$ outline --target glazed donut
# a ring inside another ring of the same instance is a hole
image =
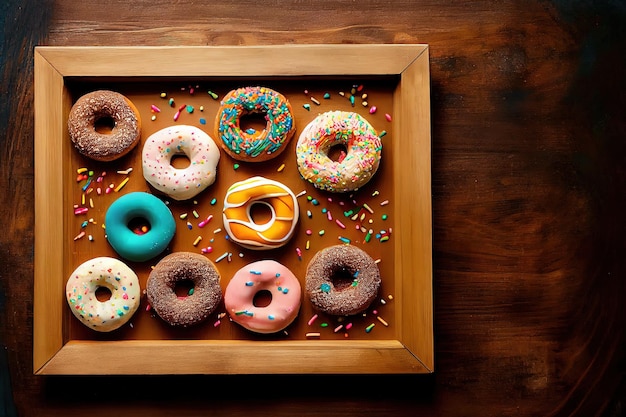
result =
[[[86,326],[96,331],[103,332],[110,332],[123,326],[134,314],[140,303],[140,284],[137,276],[128,266],[118,259],[107,257],[96,257],[83,263],[72,272],[66,284],[66,298],[73,314]],[[110,298],[105,301],[99,301],[96,296],[96,291],[100,288],[106,288],[110,293]]]
[[[215,182],[220,153],[219,149],[211,137],[197,127],[185,125],[175,125],[160,130],[149,136],[144,143],[142,154],[143,177],[156,189],[176,200],[186,200],[192,198]],[[185,155],[189,160],[189,165],[183,169],[177,169],[171,165],[172,158],[178,155]]]
[[[310,261],[307,267],[305,279],[306,292],[311,302],[316,309],[332,315],[355,315],[366,310],[378,294],[381,281],[379,268],[373,259],[363,250],[351,245],[335,245],[324,249],[316,253]]]
[[[381,156],[382,143],[377,133],[366,119],[356,113],[341,111],[330,111],[319,115],[304,128],[299,137],[296,147],[296,160],[298,169],[302,177],[319,189],[337,193],[357,190],[368,182],[378,169]],[[329,152],[333,146],[346,146],[346,155],[335,161],[329,157]]]
[[[106,238],[115,251],[126,260],[142,262],[153,258],[165,250],[172,239],[174,235],[176,227],[173,216],[169,208],[158,198],[151,194],[143,192],[132,192],[119,198],[112,203],[107,210],[105,216]],[[133,223],[140,224],[146,228],[142,231],[132,227]]]
[[[285,148],[295,133],[295,121],[292,115],[292,108],[288,100],[281,94],[269,88],[263,87],[243,87],[231,91],[221,100],[215,123],[215,133],[222,148],[234,159],[249,162],[262,162],[278,156]],[[259,132],[252,129],[242,131],[240,125],[242,116],[256,113],[264,114],[267,122],[266,128]]]
[[[80,153],[92,159],[100,161],[111,161],[119,158],[127,154],[139,143],[141,132],[141,121],[139,113],[133,103],[126,97],[119,93],[107,90],[98,90],[81,96],[71,108],[68,119],[68,129],[71,140]],[[111,133],[101,133],[97,130],[99,125],[105,126],[110,125]]]
[[[226,310],[233,321],[253,332],[267,334],[277,332],[284,329],[291,324],[298,315],[301,303],[301,287],[299,281],[287,267],[273,260],[261,260],[247,265],[236,272],[225,289],[224,301]],[[268,305],[255,305],[255,297],[265,291],[271,298]]]
[[[173,326],[190,326],[204,321],[209,315],[215,311],[222,298],[222,293],[220,285],[220,275],[216,267],[212,262],[202,255],[190,252],[176,252],[166,256],[157,263],[149,275],[146,288],[147,299],[151,306],[163,320]],[[182,281],[190,281],[193,285],[193,293],[185,297],[178,297],[175,291],[176,285]]]
[[[235,183],[228,188],[224,201],[223,216],[223,222],[230,239],[242,246],[249,249],[260,250],[274,249],[285,245],[293,235],[299,218],[299,206],[295,195],[289,188],[280,182],[257,176]],[[256,223],[251,210],[256,203],[268,207],[271,213],[271,218],[267,223]]]

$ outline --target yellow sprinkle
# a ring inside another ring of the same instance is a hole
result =
[[[84,205],[85,205],[85,194],[83,193],[81,197],[81,204]]]
[[[202,237],[200,236],[198,236],[193,243],[193,246],[197,246],[202,239]]]
[[[114,191],[117,192],[119,192],[126,184],[129,180],[129,177],[127,177],[116,187]]]
[[[283,171],[284,167],[285,169],[285,164],[283,164],[285,163],[281,164],[277,170],[279,172]]]
[[[377,318],[384,326],[388,327],[388,323],[383,319],[379,316],[377,316]]]
[[[196,210],[193,210],[192,215],[193,213],[193,215],[196,219],[199,218],[199,215]]]
[[[95,208],[94,207],[93,199],[91,197],[89,200],[89,204],[91,208]]]
[[[310,241],[308,240],[307,239],[305,249],[308,250],[309,250],[310,246]]]
[[[183,220],[187,218],[188,214],[187,213],[183,213],[179,215],[179,218]]]
[[[77,170],[77,174],[81,174],[82,173],[87,172],[88,169],[85,167],[81,167],[83,168],[78,168]]]

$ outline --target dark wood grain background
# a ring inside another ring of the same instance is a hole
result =
[[[620,416],[625,415],[626,385],[625,307],[626,289],[626,77],[626,5],[620,1],[372,0],[290,1],[70,1],[4,0],[0,7],[0,231],[0,416],[108,416],[112,415],[213,416]],[[33,48],[37,45],[243,45],[306,43],[428,43],[430,47],[432,88],[433,202],[436,373],[431,376],[228,376],[158,377],[37,377],[32,375],[33,205]]]

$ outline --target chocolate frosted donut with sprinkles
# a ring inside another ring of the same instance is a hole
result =
[[[302,177],[319,189],[337,193],[354,191],[365,185],[378,170],[381,157],[382,143],[377,133],[367,120],[357,113],[342,111],[330,111],[321,114],[308,124],[300,134],[296,147],[296,160],[298,169]],[[334,147],[345,148],[345,152],[341,152],[337,160],[331,159],[330,152]]]
[[[274,158],[284,151],[295,132],[295,121],[293,117],[291,104],[282,94],[270,88],[264,87],[242,87],[229,92],[221,100],[215,123],[215,134],[218,142],[227,154],[237,160],[248,162],[262,162]],[[251,127],[242,131],[241,122],[242,117],[261,113],[267,125],[260,131]]]
[[[139,143],[141,134],[141,121],[138,110],[128,98],[117,92],[106,90],[97,90],[81,96],[71,108],[68,118],[68,129],[71,140],[78,151],[89,158],[99,161],[110,161],[120,158],[128,153]]]
[[[310,261],[307,267],[305,279],[306,294],[315,308],[330,315],[344,316],[362,313],[367,309],[377,296],[381,283],[380,271],[374,259],[362,249],[351,245],[334,245],[317,252]]]
[[[166,256],[157,263],[149,275],[146,288],[147,298],[150,304],[161,319],[173,326],[187,327],[204,321],[209,315],[215,311],[222,299],[222,293],[220,283],[220,275],[215,265],[208,259],[202,255],[190,252],[175,252]],[[186,296],[177,296],[176,287],[186,281],[194,285]]]

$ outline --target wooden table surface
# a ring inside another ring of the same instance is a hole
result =
[[[0,416],[150,415],[154,416],[239,415],[304,416],[624,416],[626,389],[625,311],[626,285],[625,203],[626,177],[626,8],[619,2],[515,1],[478,0],[468,1],[243,1],[111,1],[103,8],[100,2],[9,0],[0,6],[0,73],[0,185],[4,201],[0,211]],[[33,172],[33,48],[37,45],[265,45],[313,43],[429,43],[431,66],[435,370],[434,375],[332,376],[46,377],[32,375],[34,177]]]

